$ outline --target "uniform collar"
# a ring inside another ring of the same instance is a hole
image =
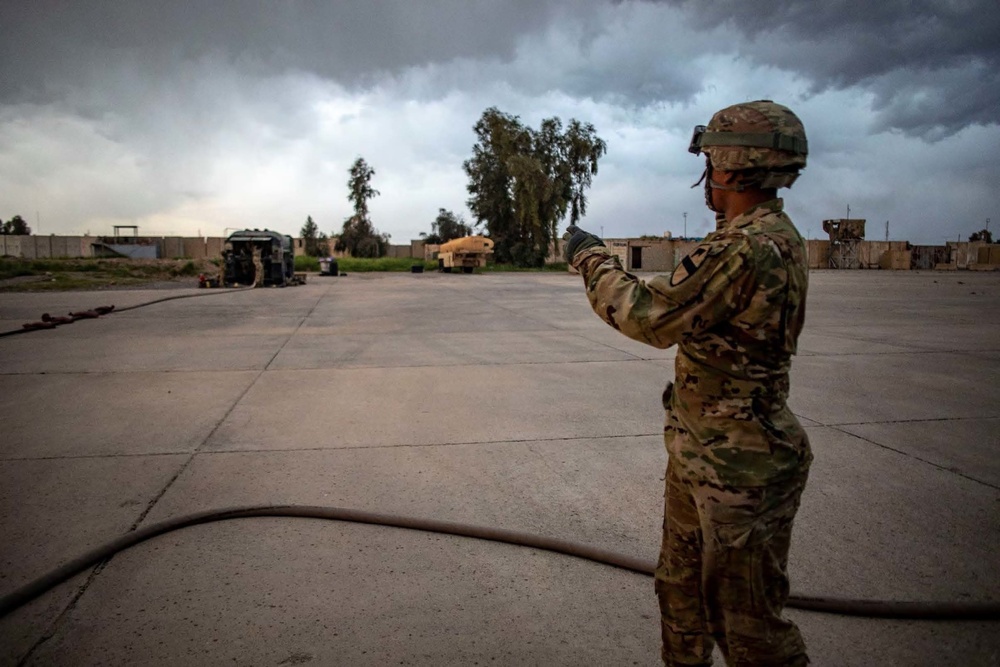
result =
[[[725,226],[733,228],[740,228],[748,225],[767,214],[779,212],[783,210],[783,198],[776,198],[757,205],[734,218],[733,221]]]

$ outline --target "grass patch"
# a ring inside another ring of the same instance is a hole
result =
[[[411,258],[354,258],[346,257],[338,259],[338,267],[341,272],[373,272],[377,271],[392,272],[409,272],[414,265],[423,265],[425,270],[436,269],[436,261],[427,261]]]
[[[540,268],[530,267],[520,267],[510,264],[502,264],[488,263],[486,267],[483,271],[488,272],[560,272],[564,273],[568,271],[568,264],[565,262],[557,262],[559,263],[547,264]]]
[[[356,272],[410,272],[412,265],[422,265],[426,271],[437,269],[437,261],[427,261],[409,258],[361,258],[343,257],[334,259],[338,265],[338,270],[345,273]],[[319,259],[314,257],[298,256],[295,260],[295,271],[311,271],[316,272],[320,271]]]
[[[18,277],[35,275],[34,271],[21,260],[0,259],[0,280]]]
[[[294,270],[297,272],[317,272],[320,270],[319,259],[315,257],[302,255],[294,257]]]
[[[198,275],[199,271],[198,268],[193,261],[188,260],[182,264],[182,265],[171,270],[172,275],[177,276],[189,276],[187,277]]]
[[[414,265],[422,265],[427,272],[436,271],[438,267],[437,260],[423,260],[408,258],[359,258],[344,257],[336,259],[339,271],[347,273],[356,272],[409,272]],[[484,268],[476,268],[475,273],[490,272],[567,272],[569,266],[564,262],[546,265],[541,268],[525,268],[507,264],[496,264],[490,263]],[[320,270],[318,257],[298,256],[295,260],[295,270],[304,272],[309,271],[316,272]],[[462,272],[459,268],[455,272]]]
[[[133,260],[120,258],[44,259],[0,258],[0,280],[29,276],[39,276],[47,279],[31,282],[27,282],[0,288],[23,290],[90,289],[192,278],[201,273],[216,275],[221,261],[217,259],[207,260],[164,259],[160,260]],[[437,271],[437,261],[406,258],[355,258],[346,257],[337,259],[339,271],[344,273],[385,272],[410,272],[413,265],[422,265],[426,272]],[[549,264],[542,268],[524,268],[511,265],[490,263],[484,268],[477,268],[474,272],[567,272],[567,263]],[[320,272],[319,258],[298,255],[293,262],[296,272]]]
[[[81,290],[98,290],[114,287],[147,285],[150,281],[146,278],[130,276],[117,276],[109,279],[105,274],[89,272],[58,272],[46,277],[42,280],[26,283],[19,288],[25,291],[58,291]]]
[[[158,282],[190,280],[200,273],[217,274],[217,269],[212,261],[204,260],[156,260],[116,258],[30,259],[0,258],[0,281],[23,277],[36,277],[37,280],[12,281],[7,285],[0,284],[0,291],[34,291],[100,289],[128,286],[135,286]]]

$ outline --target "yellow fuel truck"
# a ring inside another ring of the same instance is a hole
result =
[[[472,273],[476,267],[485,267],[487,256],[493,253],[494,242],[490,239],[482,236],[468,236],[449,241],[441,245],[438,252],[438,270],[447,273],[459,268],[465,273]]]

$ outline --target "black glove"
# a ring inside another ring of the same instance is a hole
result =
[[[585,231],[575,225],[570,225],[563,236],[563,240],[567,241],[565,252],[566,261],[571,263],[576,254],[583,250],[594,247],[604,247],[605,245],[601,239],[595,235]]]

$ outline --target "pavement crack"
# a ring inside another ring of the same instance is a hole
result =
[[[302,447],[275,449],[271,448],[265,448],[222,450],[208,450],[200,453],[207,455],[220,455],[254,453],[272,453],[326,451],[338,451],[407,448],[444,447],[479,445],[508,444],[518,444],[552,442],[567,442],[589,440],[599,440],[641,438],[663,435],[659,430],[654,432],[633,434],[543,437],[516,439],[508,439],[429,443],[406,443],[363,445],[354,445],[338,447]]]
[[[956,417],[922,418],[887,420],[874,420],[859,422],[841,422],[821,425],[833,428],[848,426],[881,425],[901,424],[910,423],[927,423],[942,422],[965,421],[975,421],[982,420],[986,421],[1000,419],[999,415],[988,415],[986,416]]]
[[[128,532],[133,532],[138,528],[159,501],[190,465],[221,426],[261,378],[271,364],[314,311],[318,305],[326,296],[331,289],[329,285],[320,295],[309,311],[301,319],[295,330],[289,334],[265,367],[261,369],[199,444],[190,454],[178,470],[151,501],[132,525]]]
[[[90,454],[47,456],[24,456],[0,457],[0,461],[5,462],[42,461],[76,460],[95,459],[136,458],[148,457],[177,456],[191,453],[189,449],[184,451],[162,452],[130,453],[120,452],[98,454]]]
[[[904,342],[894,339],[887,340],[870,337],[854,335],[847,335],[840,333],[825,331],[813,331],[809,329],[808,334],[816,333],[846,341],[867,343],[874,345],[886,345],[899,348],[905,348],[898,351],[873,352],[823,353],[814,353],[818,356],[863,356],[874,355],[936,354],[941,353],[964,354],[974,354],[984,352],[988,353],[1000,351],[996,348],[989,348],[972,350],[964,349],[941,349],[928,346],[922,343]]]
[[[304,315],[294,330],[287,337],[265,366],[262,372],[268,370],[277,357],[284,349],[289,342],[298,332],[315,311],[318,306],[331,290],[332,285],[328,285],[326,289],[322,292],[313,305],[309,312]]]
[[[635,357],[630,353],[612,348],[624,354],[628,354],[634,357],[629,359],[591,359],[569,360],[538,361],[502,362],[457,363],[427,363],[379,365],[375,364],[368,365],[360,364],[333,366],[290,367],[273,370],[280,371],[341,371],[364,370],[416,369],[425,368],[484,368],[581,364],[614,363],[659,362],[672,360],[660,358],[643,358]]]
[[[201,442],[189,455],[176,472],[151,500],[130,527],[128,532],[135,531],[173,484],[184,472],[205,445],[254,386],[265,371],[261,370],[240,394]]]
[[[15,372],[0,372],[0,376],[36,376],[51,375],[55,376],[118,375],[157,374],[193,374],[216,373],[244,372],[259,371],[261,367],[234,367],[232,368],[198,369],[166,369],[152,368],[132,370],[92,370],[70,371],[55,370]]]
[[[994,490],[1000,491],[1000,486],[968,475],[953,467],[945,466],[934,462],[914,454],[879,442],[873,439],[839,428],[834,425],[826,425],[827,427],[846,435],[857,438],[886,450],[899,454],[933,467],[943,472],[949,473],[963,478]]]
[[[910,350],[888,351],[832,352],[824,351],[816,352],[803,349],[798,356],[815,357],[869,357],[926,355],[945,354],[956,354],[970,356],[976,356],[982,353],[994,353],[1000,351],[995,349],[965,350],[952,349],[944,350],[925,348],[921,349],[915,348]]]
[[[304,323],[312,314],[318,305],[330,290],[329,286],[319,297],[307,314],[303,316],[295,330],[290,333],[265,367],[258,372],[223,415],[167,482],[150,501],[127,531],[134,532],[177,480],[187,469],[203,448],[267,370],[270,365]],[[42,635],[28,650],[18,663],[18,667],[25,665],[38,648],[54,636],[82,597],[107,565],[113,560],[114,556],[110,556],[93,568],[86,580],[79,588],[70,601],[57,616]]]
[[[76,608],[78,602],[91,584],[110,561],[111,556],[92,568],[83,584],[79,587],[65,607],[47,627],[37,640],[17,663],[17,667],[22,667],[27,664],[29,660],[36,651],[56,634],[67,616]]]

